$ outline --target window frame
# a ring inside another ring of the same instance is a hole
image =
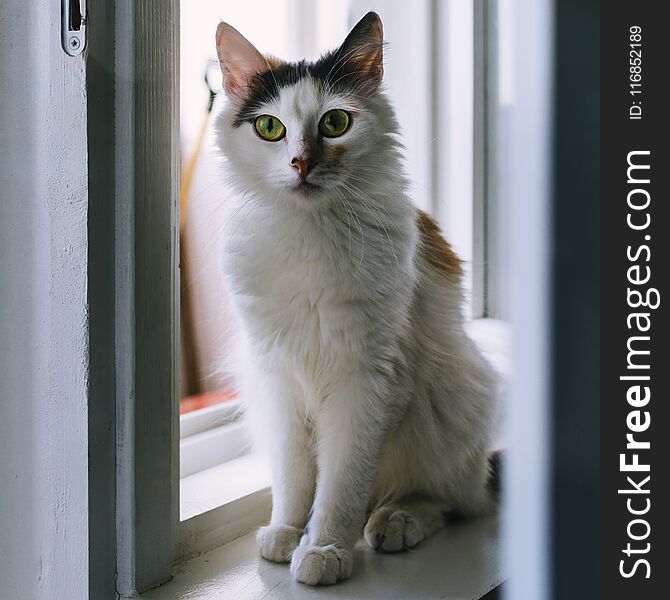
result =
[[[474,318],[493,316],[494,312],[491,305],[493,268],[491,262],[494,258],[490,250],[495,243],[491,239],[495,232],[491,225],[494,221],[494,214],[497,188],[495,176],[496,122],[497,107],[496,62],[497,33],[495,23],[496,2],[485,0],[474,0],[473,5],[473,206],[472,312]]]
[[[180,466],[179,473],[181,479],[249,453],[249,442],[244,432],[244,425],[240,419],[240,401],[231,401],[193,411],[180,416]]]
[[[89,132],[105,132],[98,145],[89,148],[90,159],[104,146],[111,180],[96,186],[97,202],[110,204],[112,214],[99,223],[96,238],[91,239],[92,252],[106,252],[113,257],[114,290],[105,318],[100,318],[97,340],[103,340],[112,353],[115,414],[105,417],[108,423],[103,444],[114,453],[114,466],[100,464],[106,484],[89,490],[93,522],[104,519],[109,525],[100,528],[100,540],[90,552],[109,558],[111,546],[115,549],[114,580],[117,595],[131,598],[170,579],[174,560],[175,537],[178,520],[178,376],[177,353],[179,304],[176,272],[178,252],[178,74],[179,0],[157,0],[153,2],[116,1],[91,17],[91,49],[87,56],[87,69],[98,74],[90,82],[89,95],[108,110],[99,110],[89,118]],[[91,454],[92,466],[97,464],[98,456]],[[89,437],[91,449],[97,438]]]
[[[116,0],[114,7],[114,30],[106,34],[114,43],[114,59],[107,59],[107,67],[114,70],[114,218],[112,223],[115,263],[114,302],[112,322],[115,369],[115,466],[113,475],[117,592],[131,597],[168,580],[174,563],[247,532],[268,517],[270,508],[270,492],[266,486],[227,504],[179,522],[179,445],[208,437],[232,435],[235,423],[227,407],[187,419],[189,435],[179,435],[178,372],[179,311],[177,278],[178,250],[178,80],[179,0],[162,0],[151,3],[136,3],[131,0]],[[440,42],[435,23],[450,15],[434,3],[422,3],[421,30],[435,37],[421,46],[426,56],[426,73],[435,75],[438,67],[431,51]],[[436,102],[444,100],[442,82],[434,80],[427,100],[431,112],[437,110]],[[428,150],[433,182],[444,157],[443,150]],[[90,131],[101,124],[105,117],[99,113],[97,123],[89,122]],[[439,218],[444,208],[434,201],[433,211]],[[434,189],[432,198],[441,197],[439,189]],[[206,463],[190,468],[198,470]]]
[[[491,3],[486,0],[474,0],[473,5],[473,178],[472,243],[473,248],[472,271],[472,292],[471,301],[473,318],[487,316],[487,237],[487,217],[491,188],[489,163],[491,146],[490,141],[489,120],[491,116],[489,96],[491,80],[489,70],[492,63],[489,56],[490,42],[488,36],[490,32],[489,20]]]
[[[179,8],[177,0],[158,0],[152,3],[117,0],[90,14],[86,81],[89,101],[96,98],[112,112],[88,112],[89,132],[101,132],[111,139],[89,139],[89,150],[105,145],[112,156],[113,189],[89,169],[89,266],[102,265],[95,253],[109,251],[115,262],[114,298],[103,315],[91,316],[91,338],[88,439],[90,481],[88,515],[77,515],[75,527],[62,534],[81,541],[79,524],[88,517],[90,578],[105,563],[112,576],[96,578],[98,583],[116,580],[116,590],[123,597],[133,596],[168,579],[182,537],[177,530],[178,450],[176,380],[176,286],[174,281],[176,249],[176,157],[162,154],[159,137],[154,137],[151,126],[175,134],[178,74],[174,57]],[[595,355],[598,343],[580,348],[575,342],[583,340],[584,332],[577,332],[565,300],[572,287],[556,285],[576,276],[590,275],[589,266],[573,260],[560,269],[550,259],[579,205],[596,196],[598,182],[590,179],[562,207],[557,194],[570,183],[562,178],[550,183],[551,170],[559,171],[560,160],[594,162],[582,143],[586,128],[576,128],[569,106],[579,106],[580,113],[593,116],[594,108],[584,111],[592,85],[587,69],[578,70],[581,85],[574,101],[563,95],[557,107],[552,105],[553,84],[570,82],[575,61],[584,61],[571,31],[575,13],[562,9],[554,23],[554,2],[523,0],[516,14],[518,33],[514,51],[517,69],[545,74],[539,85],[526,88],[511,116],[513,122],[531,121],[528,138],[520,141],[509,188],[522,194],[510,194],[510,220],[539,226],[511,231],[510,279],[516,282],[510,304],[515,330],[515,359],[532,378],[517,370],[510,419],[520,427],[507,463],[505,481],[509,511],[506,552],[513,575],[507,597],[549,598],[550,555],[557,541],[568,543],[584,524],[588,510],[577,520],[557,503],[556,495],[568,490],[584,504],[584,489],[570,489],[567,473],[576,467],[565,446],[575,440],[558,438],[569,416],[598,395],[597,383],[584,387],[584,366],[567,357]],[[572,585],[575,579],[562,576],[578,563],[592,586],[597,579],[592,542],[564,556],[553,580]],[[167,345],[151,336],[152,310],[152,299],[171,315]],[[97,368],[111,369],[117,413],[110,415],[101,379],[94,385],[94,373]],[[166,76],[158,85],[168,92],[159,108],[141,78],[157,73]],[[170,474],[159,479],[162,489],[142,481],[143,470],[156,465]],[[597,44],[597,19],[593,3],[585,3],[591,19],[582,36]],[[587,454],[597,437],[597,414],[591,409],[587,423],[593,438],[578,441]],[[164,436],[151,427],[155,405],[170,425]],[[580,288],[578,300],[597,311],[597,288],[589,288],[587,297]],[[105,289],[89,272],[90,302]],[[158,231],[152,231],[151,208],[164,209]],[[106,198],[114,208],[112,219],[95,212]],[[555,209],[560,229],[547,236],[551,208]],[[592,483],[597,464],[577,464]],[[92,348],[100,343],[112,349],[113,360]],[[135,293],[157,277],[159,286],[148,293]],[[580,245],[590,251],[598,240],[581,236]],[[527,246],[534,243],[543,251],[535,256],[526,252]],[[146,523],[142,520],[156,505],[160,508]],[[568,373],[569,394],[559,385]],[[555,72],[566,52],[571,60]],[[105,562],[116,548],[116,565]],[[561,359],[550,367],[552,349]],[[163,396],[161,386],[166,380],[172,388]],[[547,456],[546,440],[553,442],[552,455]],[[102,597],[88,580],[92,597]],[[558,419],[549,427],[550,408]],[[150,349],[157,349],[157,356],[141,356]],[[527,52],[528,46],[542,49],[539,53]],[[590,488],[589,503],[598,501]],[[105,501],[112,489],[113,502]],[[159,363],[156,372],[146,368]],[[67,464],[67,473],[78,467]],[[208,515],[219,523],[219,514]],[[148,242],[139,238],[150,232]]]

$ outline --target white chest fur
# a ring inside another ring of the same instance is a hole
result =
[[[370,268],[369,261],[373,259],[372,248],[364,250],[360,241],[339,223],[332,222],[305,211],[279,214],[275,210],[256,211],[253,219],[247,214],[238,214],[231,226],[233,233],[225,245],[224,266],[239,312],[256,350],[275,362],[288,362],[310,379],[325,371],[337,369],[343,361],[356,360],[368,328],[370,293],[365,274]]]

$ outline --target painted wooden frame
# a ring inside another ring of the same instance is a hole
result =
[[[89,294],[92,316],[90,419],[89,453],[92,476],[89,491],[91,530],[91,576],[89,581],[91,597],[107,597],[112,583],[120,597],[132,597],[169,579],[174,557],[174,538],[178,521],[178,444],[177,351],[178,327],[177,267],[178,245],[178,68],[179,4],[177,0],[116,0],[90,12],[88,49],[90,160],[91,196]]]
[[[116,4],[116,171],[116,301],[117,509],[117,592],[127,595],[142,592],[169,579],[173,559],[174,533],[178,517],[178,418],[177,373],[178,310],[176,274],[178,206],[178,51],[179,30],[178,2],[174,0],[119,0]]]
[[[473,5],[473,47],[474,53],[473,64],[473,214],[472,309],[474,318],[490,317],[489,294],[490,281],[489,220],[492,201],[491,195],[495,193],[495,183],[493,170],[494,150],[494,125],[495,111],[491,106],[495,92],[495,38],[491,38],[495,32],[493,21],[494,3],[487,0],[474,0]]]

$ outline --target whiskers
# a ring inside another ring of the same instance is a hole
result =
[[[353,277],[360,279],[363,272],[368,276],[384,265],[393,264],[401,270],[406,263],[409,229],[406,221],[412,212],[405,195],[406,183],[389,166],[364,161],[346,168],[339,176],[335,171],[325,176],[322,187],[306,198],[275,180],[274,190],[267,184],[253,186],[254,178],[273,176],[265,170],[238,170],[233,174],[228,172],[195,193],[192,201],[207,193],[207,205],[189,215],[190,225],[187,229],[188,242],[191,247],[189,287],[207,276],[218,277],[223,256],[243,252],[245,244],[257,244],[268,238],[262,233],[277,234],[279,243],[283,238],[288,242],[303,233],[305,227],[316,227],[315,240],[320,234],[317,229],[323,227],[324,248],[331,247],[345,255]],[[284,223],[290,227],[286,232],[278,231]],[[221,192],[212,192],[211,188],[218,185]],[[291,226],[292,214],[297,218]]]
[[[398,257],[395,246],[392,240],[386,225],[382,222],[386,215],[372,197],[366,194],[357,186],[353,184],[349,184],[342,182],[341,184],[344,189],[355,197],[373,219],[375,224],[374,228],[378,234],[383,250],[385,246],[385,242],[381,232],[383,232],[389,244],[391,252],[395,260],[397,266],[399,266]]]
[[[365,250],[365,236],[363,232],[363,228],[360,220],[351,204],[343,194],[341,194],[337,188],[333,188],[334,191],[340,203],[345,209],[347,211],[348,219],[348,246],[349,260],[351,263],[351,216],[353,216],[358,228],[360,238],[361,250],[359,262],[353,277],[357,277],[364,260]]]

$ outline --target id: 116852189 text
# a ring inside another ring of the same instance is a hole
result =
[[[629,108],[629,118],[632,120],[640,120],[642,117],[642,28],[639,26],[632,26],[629,30],[630,47],[629,52],[629,77],[630,93],[633,98],[633,102]]]

